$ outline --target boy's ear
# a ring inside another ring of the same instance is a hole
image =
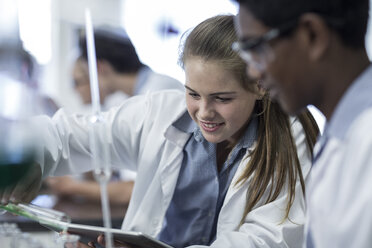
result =
[[[313,60],[318,60],[322,58],[326,52],[330,45],[331,41],[331,32],[328,26],[323,18],[316,14],[308,13],[303,15],[300,19],[300,23],[302,28],[300,34],[304,45],[306,45],[306,49],[309,53],[309,57]]]

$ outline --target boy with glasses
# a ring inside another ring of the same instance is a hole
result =
[[[315,149],[312,174],[307,186],[308,219],[306,231],[306,247],[369,247],[372,243],[372,210],[372,195],[369,190],[372,185],[370,178],[372,174],[372,136],[370,132],[372,120],[372,71],[365,47],[365,37],[367,26],[369,7],[369,0],[334,0],[330,1],[316,0],[238,0],[240,6],[236,26],[240,40],[232,46],[247,63],[247,72],[260,80],[262,87],[270,91],[271,97],[279,102],[284,110],[291,114],[300,113],[307,105],[312,104],[322,111],[327,120],[326,128]]]

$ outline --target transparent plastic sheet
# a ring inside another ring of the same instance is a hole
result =
[[[0,209],[6,210],[6,211],[16,215],[22,216],[37,222],[43,225],[47,225],[55,227],[66,232],[71,221],[70,217],[68,217],[65,213],[51,209],[42,208],[32,204],[14,204],[10,203],[6,205],[0,205]]]

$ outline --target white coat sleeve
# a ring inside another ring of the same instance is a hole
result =
[[[63,110],[59,110],[52,119],[46,117],[42,117],[38,120],[43,131],[42,140],[40,145],[42,152],[39,160],[43,170],[43,176],[52,175],[61,175],[79,173],[92,169],[90,158],[89,136],[90,120],[90,116],[75,114],[68,114]],[[107,124],[105,131],[111,159],[111,164],[116,168],[121,169],[125,168],[135,170],[136,160],[142,133],[142,128],[149,110],[148,102],[146,96],[133,97],[126,101],[120,106],[104,113],[103,114]]]
[[[281,193],[276,200],[270,203],[266,204],[262,201],[247,215],[243,224],[229,230],[223,228],[217,233],[217,237],[210,247],[217,248],[241,247],[250,248],[266,248],[279,247],[284,248],[292,247],[294,248],[301,247],[304,239],[305,205],[305,201],[299,179],[296,186],[295,198],[289,214],[289,219],[283,220],[287,203],[287,189],[283,189]],[[297,148],[298,155],[302,168],[304,179],[308,175],[311,165],[311,158],[301,124],[296,120],[292,125],[293,134]],[[247,186],[243,189],[240,189],[240,193],[235,194],[235,198],[241,198],[237,200],[232,197],[230,213],[225,214],[226,223],[228,223],[228,218],[238,218],[233,216],[239,212],[238,219],[242,217],[243,212],[238,210],[244,208],[246,191],[248,187]],[[204,246],[191,246],[194,248]],[[221,225],[224,220],[219,220]],[[263,199],[266,199],[267,195],[264,195]],[[240,208],[235,206],[241,204]],[[220,219],[222,218],[221,213],[220,214]],[[234,211],[236,207],[237,211]]]

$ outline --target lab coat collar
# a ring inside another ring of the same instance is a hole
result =
[[[184,109],[178,113],[175,118],[171,123],[173,123],[166,130],[164,134],[164,137],[171,142],[182,148],[183,148],[191,134],[186,131],[182,130],[181,126],[182,121],[186,118],[187,118],[188,114],[187,110]]]

